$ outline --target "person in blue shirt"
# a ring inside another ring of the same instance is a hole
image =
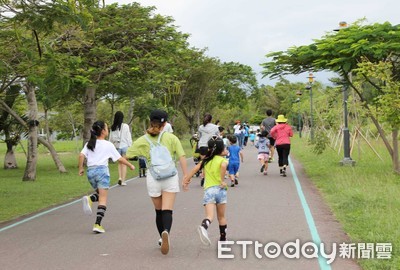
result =
[[[235,136],[231,136],[227,139],[229,139],[231,145],[228,147],[229,157],[228,169],[229,175],[231,182],[231,187],[233,187],[238,184],[238,180],[237,180],[236,176],[238,173],[241,161],[243,164],[243,154],[241,148],[235,143],[237,143],[237,139]]]
[[[255,145],[255,139],[256,135],[255,135],[254,131],[250,131],[250,133],[249,138],[253,146]]]

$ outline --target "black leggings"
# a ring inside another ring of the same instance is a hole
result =
[[[276,145],[276,147],[278,154],[279,159],[278,160],[279,167],[281,167],[285,165],[289,165],[288,159],[290,151],[290,144],[283,144],[281,145]]]

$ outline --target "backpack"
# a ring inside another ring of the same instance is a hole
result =
[[[120,143],[122,130],[123,126],[121,124],[121,129],[113,131],[111,131],[110,138],[110,142],[112,142],[117,149],[120,147]]]
[[[174,160],[172,158],[168,148],[160,143],[161,138],[164,132],[161,132],[155,145],[149,138],[147,134],[145,135],[145,139],[149,142],[150,146],[150,163],[149,168],[150,172],[154,179],[158,180],[162,180],[176,175],[177,171]]]

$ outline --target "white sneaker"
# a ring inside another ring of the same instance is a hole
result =
[[[161,248],[162,243],[162,239],[161,237],[158,241],[158,246],[160,246]]]
[[[92,207],[92,202],[89,196],[83,196],[82,199],[83,210],[85,214],[90,215],[92,215],[92,210],[91,205]]]
[[[126,181],[118,180],[118,185],[122,186],[126,186],[126,184],[127,186]]]
[[[199,227],[198,225],[198,230],[197,230],[199,234],[201,242],[205,245],[209,246],[210,244],[211,246],[211,242],[208,236],[208,232],[207,231],[204,227],[200,225]]]
[[[168,231],[163,231],[161,235],[162,239],[161,248],[161,253],[164,255],[168,254],[169,250],[169,235]]]

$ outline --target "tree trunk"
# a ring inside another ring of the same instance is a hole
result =
[[[400,168],[399,157],[398,140],[399,140],[398,135],[398,129],[393,129],[392,131],[393,149],[393,153],[392,157],[393,167],[394,171],[398,174],[400,174]]]
[[[378,131],[378,132],[382,139],[391,157],[392,156],[393,158],[393,149],[391,145],[390,144],[389,140],[387,138],[385,133],[383,129],[376,118],[372,115],[372,113],[369,108],[369,107],[364,105],[368,110],[369,111],[369,115],[371,119],[375,125]]]
[[[45,124],[45,128],[47,141],[51,142],[50,141],[50,134],[51,136],[49,128],[48,115],[48,111],[46,108],[44,112]]]
[[[131,131],[132,131],[132,123],[134,115],[133,115],[135,103],[135,101],[133,97],[130,97],[130,101],[128,113],[127,117],[127,121]]]
[[[91,135],[90,132],[92,126],[96,119],[96,100],[95,98],[96,90],[94,86],[90,86],[86,88],[86,90],[84,98],[84,120],[83,141],[83,145],[87,142],[89,141]]]
[[[43,138],[39,137],[38,139],[40,143],[44,145],[49,151],[55,163],[57,168],[60,173],[66,173],[67,171],[63,165],[63,164],[59,158],[59,157],[56,151],[51,143]]]
[[[377,129],[379,134],[381,137],[391,157],[393,157],[393,149],[388,139],[387,138],[383,129],[376,118],[374,116],[368,104],[364,98],[361,93],[354,85],[349,77],[347,76],[346,80],[354,91],[356,92],[360,99],[362,105],[367,111],[369,116],[373,122]]]
[[[4,161],[4,169],[15,169],[18,167],[17,164],[14,151],[13,150],[13,144],[12,142],[6,141],[7,150]]]
[[[28,125],[28,150],[27,161],[23,178],[23,181],[34,181],[36,178],[37,154],[38,142],[38,127],[39,123],[37,119],[38,111],[37,106],[37,102],[35,94],[35,86],[28,84],[25,87],[25,91],[28,104],[28,112],[29,110],[28,116],[29,120]]]

